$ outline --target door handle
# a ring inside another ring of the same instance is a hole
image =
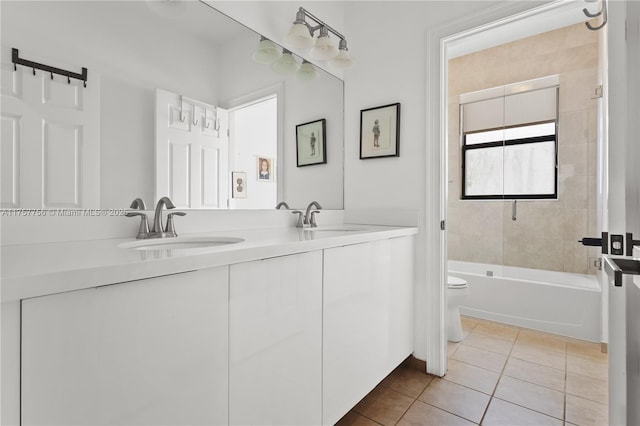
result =
[[[602,254],[608,254],[609,237],[608,232],[602,232],[602,238],[588,237],[584,237],[580,240],[578,242],[585,246],[590,246],[601,247],[602,251]]]

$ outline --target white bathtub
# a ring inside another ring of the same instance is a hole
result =
[[[462,314],[585,340],[601,342],[601,288],[595,276],[569,273],[456,261],[449,261],[448,269],[450,275],[466,279],[469,285],[469,295],[462,303],[460,310]]]

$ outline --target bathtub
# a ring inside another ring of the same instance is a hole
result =
[[[601,289],[596,276],[569,273],[456,261],[449,260],[448,265],[449,274],[467,280],[469,287],[469,296],[461,303],[460,310],[462,314],[527,328],[600,343],[601,337]]]

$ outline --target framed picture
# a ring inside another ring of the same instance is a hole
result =
[[[397,103],[388,105],[361,110],[360,119],[360,159],[387,157],[399,156],[400,116],[400,103]]]
[[[260,156],[257,156],[257,163],[256,176],[258,181],[269,182],[274,180],[274,162],[273,158]]]
[[[232,172],[232,198],[247,198],[247,172]]]
[[[296,126],[296,141],[297,167],[327,163],[326,150],[326,119],[318,120],[302,124]]]

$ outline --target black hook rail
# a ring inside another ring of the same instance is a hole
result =
[[[51,74],[51,79],[53,79],[53,74],[56,74],[66,76],[69,84],[71,78],[80,80],[84,82],[84,87],[86,87],[88,73],[87,68],[82,67],[82,73],[77,73],[42,64],[24,59],[19,57],[19,50],[15,48],[12,48],[12,61],[14,65],[14,71],[17,70],[17,65],[21,65],[33,69],[33,73],[35,76],[35,70],[37,69],[45,71]]]

